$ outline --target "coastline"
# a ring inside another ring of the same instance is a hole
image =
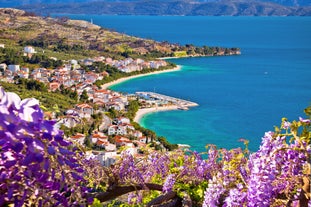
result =
[[[177,71],[181,70],[181,66],[179,65],[178,65],[174,68],[165,70],[157,71],[149,73],[136,75],[122,78],[116,80],[108,83],[106,83],[102,85],[101,86],[102,89],[107,89],[112,86],[123,82],[128,80],[141,77],[146,76],[158,74],[164,73]]]
[[[170,106],[157,107],[147,108],[139,109],[136,113],[134,118],[133,121],[139,123],[140,120],[146,115],[150,113],[159,112],[159,111],[163,111],[178,110],[178,106],[176,105],[172,105]]]

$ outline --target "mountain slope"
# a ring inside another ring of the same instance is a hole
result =
[[[202,2],[180,1],[166,1],[144,0],[146,1],[128,2],[98,2],[63,4],[55,4],[43,5],[45,4],[22,6],[21,9],[45,15],[52,13],[93,14],[107,14],[130,15],[192,15],[217,16],[221,15],[234,16],[242,15],[253,16],[309,16],[311,15],[311,7],[288,7],[268,2],[246,1],[232,1],[208,2],[204,3]]]
[[[79,3],[100,2],[141,2],[141,0],[2,0],[0,3],[0,7],[15,6],[27,5],[32,4],[50,4],[69,3]],[[260,2],[270,2],[275,3],[286,6],[311,6],[311,1],[309,0],[257,0]],[[196,0],[191,2],[200,2],[204,3],[209,2],[218,2],[221,0]],[[169,2],[166,0],[159,0],[163,2]],[[168,0],[171,1],[173,0]]]

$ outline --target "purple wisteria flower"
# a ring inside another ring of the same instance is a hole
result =
[[[282,127],[284,129],[289,129],[291,125],[291,123],[287,121],[284,121]]]
[[[119,161],[120,163],[120,167],[115,169],[114,168],[116,175],[117,173],[119,177],[121,182],[123,183],[127,183],[129,182],[141,184],[143,185],[145,181],[143,175],[143,174],[139,169],[132,154],[129,154],[131,153],[127,151],[123,151],[121,155],[121,157]]]
[[[307,164],[307,157],[303,150],[296,150],[306,148],[306,146],[301,146],[302,142],[295,141],[289,145],[286,142],[286,137],[277,135],[271,132],[267,132],[263,138],[260,150],[250,156],[248,166],[250,170],[249,177],[247,181],[248,186],[247,195],[248,206],[270,206],[282,192],[286,192],[288,196],[294,196],[295,192],[299,192],[300,188],[299,176],[303,175],[303,169]]]
[[[246,196],[247,196],[246,192],[242,191],[244,190],[244,188],[242,184],[238,184],[236,188],[230,189],[228,197],[225,198],[225,202],[223,206],[226,207],[232,207],[243,206],[243,205],[246,201]]]
[[[208,187],[205,192],[204,195],[204,199],[202,207],[216,207],[220,204],[219,201],[219,200],[221,196],[225,191],[225,189],[221,181],[221,175],[219,174],[216,175],[218,176],[215,176],[210,180],[209,181]]]
[[[310,124],[311,120],[309,119],[304,119],[301,117],[299,117],[299,121],[307,124]]]
[[[80,155],[65,148],[71,144],[63,139],[63,132],[58,130],[54,125],[56,122],[44,120],[43,113],[39,105],[38,100],[32,98],[22,100],[15,93],[7,92],[0,86],[0,188],[0,206],[13,204],[16,206],[30,205],[43,206],[51,205],[58,206],[68,206],[74,203],[86,203],[82,199],[87,189],[80,185],[85,182],[83,178],[83,169],[79,163]]]
[[[176,181],[175,174],[170,174],[166,179],[163,185],[163,190],[162,188],[163,193],[167,193],[173,190],[174,185]]]

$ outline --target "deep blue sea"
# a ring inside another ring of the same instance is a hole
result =
[[[182,66],[182,71],[149,76],[131,80],[112,87],[113,90],[132,93],[139,91],[152,91],[197,102],[199,106],[186,111],[176,111],[160,112],[147,115],[141,121],[142,125],[153,130],[159,135],[167,137],[170,142],[188,144],[195,150],[204,151],[205,144],[215,144],[219,147],[229,148],[243,146],[237,139],[242,138],[250,140],[250,149],[253,151],[257,150],[265,131],[274,130],[274,126],[279,126],[282,117],[286,117],[290,120],[296,119],[300,116],[305,117],[303,111],[311,102],[311,17],[208,17],[168,16],[112,16],[66,15],[72,18],[77,19],[92,20],[96,24],[127,34],[162,41],[166,40],[174,43],[215,46],[234,47],[240,47],[243,55],[237,56],[194,58],[172,59],[170,61]]]

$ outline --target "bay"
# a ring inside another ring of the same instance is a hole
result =
[[[163,16],[116,16],[94,15],[67,15],[71,18],[78,19],[91,20],[98,25],[131,35],[182,44],[188,44],[230,47],[240,47],[243,55],[237,56],[171,59],[170,61],[182,66],[182,71],[142,77],[121,83],[112,87],[113,90],[131,93],[138,91],[152,91],[197,102],[199,106],[186,111],[172,111],[149,114],[140,121],[142,125],[155,131],[159,135],[167,137],[170,142],[188,144],[195,150],[204,151],[205,144],[214,144],[220,147],[229,148],[243,146],[237,139],[242,138],[250,140],[250,149],[253,151],[257,150],[264,132],[274,129],[274,125],[279,127],[282,117],[286,117],[290,120],[298,119],[299,116],[305,116],[302,110],[311,104],[311,88],[310,84],[311,70],[311,17],[213,17]]]

